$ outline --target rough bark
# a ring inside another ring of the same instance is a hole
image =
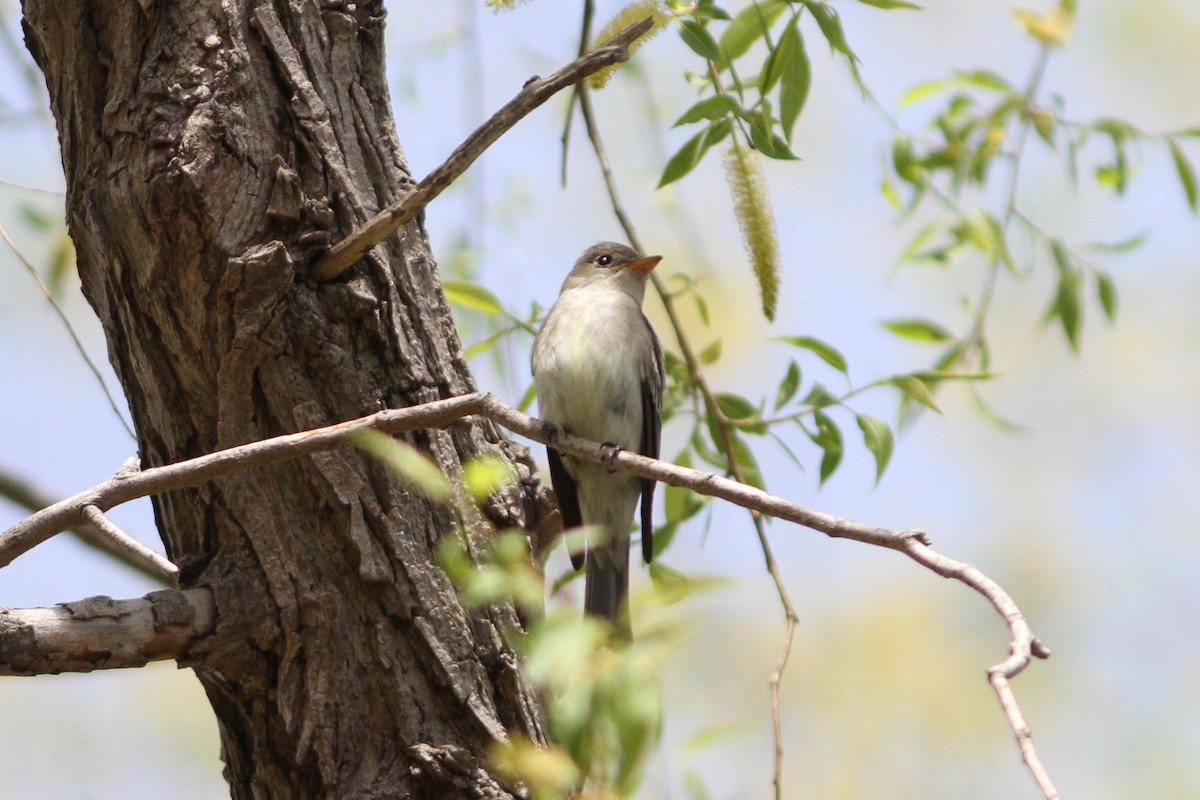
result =
[[[383,72],[383,11],[380,3],[303,2],[62,2],[24,0],[26,40],[47,81],[67,178],[67,212],[84,292],[99,316],[134,419],[143,466],[169,463],[227,446],[474,390],[423,230],[417,223],[378,247],[340,282],[319,285],[305,277],[314,257],[412,184],[394,129]],[[217,610],[216,631],[185,660],[203,683],[219,721],[227,775],[234,798],[507,797],[513,792],[486,772],[486,747],[509,730],[542,739],[541,713],[499,631],[520,624],[510,609],[464,610],[435,561],[437,543],[459,525],[449,511],[425,500],[355,451],[337,450],[156,497],[154,510],[168,553],[181,568],[181,588],[211,587]],[[537,525],[530,458],[486,421],[408,436],[451,473],[466,459],[487,451],[511,460],[522,478],[519,488],[487,509],[497,526]]]

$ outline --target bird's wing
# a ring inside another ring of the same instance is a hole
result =
[[[564,531],[581,526],[583,522],[579,502],[576,482],[567,471],[558,452],[550,447],[546,447],[551,476],[552,485],[556,494]],[[576,571],[584,567],[584,553],[569,549],[572,566]]]
[[[661,344],[643,314],[642,321],[649,333],[653,351],[653,369],[644,374],[641,383],[642,421],[642,431],[639,453],[654,458],[660,455],[662,401],[664,379],[664,368]],[[643,478],[641,482],[641,541],[644,561],[649,564],[653,556],[653,534],[652,505],[655,483],[653,479]]]

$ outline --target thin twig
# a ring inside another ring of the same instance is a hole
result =
[[[0,535],[0,568],[46,539],[82,520],[87,505],[106,510],[135,498],[203,484],[221,476],[352,444],[354,435],[368,428],[390,433],[426,428],[442,428],[469,416],[481,416],[531,440],[550,445],[568,455],[629,470],[633,474],[719,498],[767,516],[792,522],[835,538],[842,538],[899,551],[938,575],[958,581],[982,595],[1004,619],[1011,633],[1008,657],[987,672],[1026,763],[1048,798],[1058,797],[1037,755],[1029,731],[1007,682],[1027,667],[1033,657],[1048,658],[1049,650],[1037,640],[1015,601],[1000,585],[976,567],[933,551],[929,535],[919,530],[898,531],[856,522],[806,507],[729,478],[684,467],[611,447],[564,433],[555,434],[554,429],[484,393],[474,393],[402,409],[389,410],[334,425],[246,444],[173,464],[137,471],[123,471],[112,479],[30,516]]]
[[[81,512],[86,523],[90,525],[110,542],[114,550],[128,555],[130,559],[153,565],[157,577],[171,585],[175,584],[178,574],[178,567],[163,555],[131,536],[106,517],[100,509],[93,505],[86,505]]]
[[[780,654],[769,680],[774,747],[773,774],[774,797],[782,800],[782,722],[779,698],[782,676],[787,664],[799,619],[775,559],[761,516],[751,513],[752,519],[768,573],[771,577],[785,615],[785,630]],[[674,305],[674,300],[658,276],[651,274],[653,285],[664,307],[673,330],[691,382],[700,393],[708,413],[721,435],[721,441],[715,442],[728,460],[728,471],[739,483],[745,483],[745,478],[737,458],[729,423],[721,412],[714,394],[708,385]],[[577,89],[583,118],[610,200],[610,206],[631,244],[637,251],[644,252],[637,233],[619,198],[614,175],[595,119],[587,86],[581,83]]]
[[[132,439],[136,440],[136,435],[122,413],[103,376],[86,351],[72,324],[35,268],[17,247],[4,228],[0,225],[0,235],[37,283],[46,298],[60,319],[79,353],[95,377],[112,410]]]
[[[94,549],[151,579],[162,582],[164,586],[174,586],[174,578],[163,574],[156,560],[166,558],[154,550],[154,558],[147,558],[141,553],[118,549],[110,539],[90,525],[82,524],[67,531],[86,546]],[[24,478],[0,467],[0,496],[32,513],[55,503],[57,499]]]
[[[470,135],[449,157],[399,200],[385,208],[333,247],[314,264],[312,274],[317,281],[330,281],[337,277],[374,247],[411,220],[460,175],[494,142],[520,120],[559,91],[582,80],[602,68],[628,60],[628,45],[648,30],[654,24],[651,17],[629,26],[596,48],[545,78],[532,77],[513,99]]]

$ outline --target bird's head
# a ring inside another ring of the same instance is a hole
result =
[[[661,260],[661,256],[642,256],[629,246],[613,242],[601,242],[590,247],[579,257],[563,285],[563,290],[585,287],[601,287],[626,292],[640,302],[644,292],[645,283],[650,273]]]

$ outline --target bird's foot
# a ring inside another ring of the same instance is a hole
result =
[[[600,445],[602,453],[601,454],[602,462],[607,466],[610,473],[616,473],[615,460],[617,455],[626,449],[624,446],[611,442],[605,442]]]
[[[557,441],[566,430],[561,425],[543,420],[542,423],[547,437],[550,443]]]

